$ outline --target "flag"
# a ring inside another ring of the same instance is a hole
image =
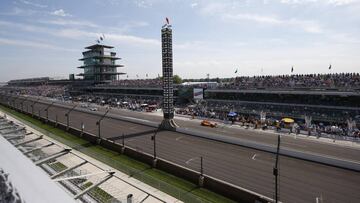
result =
[[[332,66],[330,63],[329,67],[329,71],[332,67]]]
[[[292,65],[291,72],[295,71],[294,70],[293,66]]]
[[[235,72],[236,74],[238,71],[238,69],[236,69]]]
[[[166,23],[169,24],[169,20],[166,16]]]

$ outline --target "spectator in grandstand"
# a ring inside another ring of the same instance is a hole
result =
[[[132,87],[162,87],[162,82],[161,78],[155,78],[153,79],[133,79],[117,80],[113,81],[109,84],[101,84],[97,86],[113,86]]]
[[[263,76],[245,77],[247,76],[233,78],[231,83],[224,83],[218,88],[235,89],[263,88],[271,89],[282,88],[337,88],[341,89],[360,88],[360,77],[359,73],[336,73],[334,74],[322,74],[290,75],[268,76]]]

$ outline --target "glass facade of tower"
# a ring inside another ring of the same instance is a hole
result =
[[[84,62],[83,66],[77,67],[84,69],[84,73],[79,74],[79,76],[83,76],[84,80],[93,80],[96,82],[107,82],[117,80],[118,75],[126,74],[117,72],[117,67],[123,67],[123,65],[116,65],[116,60],[118,60],[121,58],[116,57],[116,53],[111,51],[113,47],[105,45],[97,44],[84,48],[88,51],[83,52],[83,59],[78,59]]]

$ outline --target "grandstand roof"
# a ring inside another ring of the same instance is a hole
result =
[[[63,190],[54,182],[41,170],[32,163],[30,159],[25,156],[16,148],[7,141],[4,137],[0,136],[0,161],[1,165],[0,166],[4,171],[5,173],[9,173],[9,178],[12,184],[17,190],[20,196],[25,202],[30,203],[45,203],[52,202],[52,203],[77,202],[69,195]]]

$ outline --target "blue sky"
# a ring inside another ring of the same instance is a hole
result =
[[[160,29],[164,22],[165,16],[169,18],[173,27],[174,72],[184,78],[193,78],[206,77],[207,72],[212,77],[231,77],[243,75],[266,75],[289,74],[293,65],[295,73],[360,72],[360,0],[155,0],[64,0],[58,1],[36,0],[0,0],[0,81],[40,76],[67,77],[69,73],[80,73],[81,69],[75,68],[81,65],[80,59],[84,47],[93,43],[103,33],[105,37],[104,43],[115,46],[115,52],[123,59],[117,62],[126,66],[119,71],[128,73],[129,78],[144,78],[147,73],[150,77],[156,77],[161,71]],[[328,70],[328,65],[332,63],[332,70]],[[239,73],[234,73],[237,68]]]

